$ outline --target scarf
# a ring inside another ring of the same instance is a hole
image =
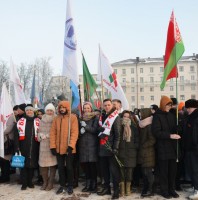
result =
[[[153,116],[152,116],[145,118],[145,119],[140,121],[139,124],[140,128],[144,128],[152,123]]]
[[[17,128],[19,132],[19,140],[24,140],[25,138],[25,132],[26,122],[26,118],[21,118],[17,123]],[[34,121],[34,126],[35,136],[35,140],[38,141],[38,133],[39,125],[40,121],[39,118],[35,118]]]
[[[95,112],[90,112],[88,113],[83,113],[82,117],[81,115],[81,120],[86,121],[88,121],[97,115],[96,114]]]
[[[122,120],[122,124],[124,127],[123,136],[123,140],[126,140],[126,142],[130,142],[131,140],[131,126],[130,128],[131,124],[131,119],[127,118],[123,118]]]

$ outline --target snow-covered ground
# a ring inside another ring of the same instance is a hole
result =
[[[16,175],[12,175],[12,180],[9,184],[0,184],[0,200],[93,200],[91,199],[98,200],[111,200],[111,195],[99,196],[96,194],[83,193],[81,192],[82,188],[82,182],[78,188],[74,189],[74,194],[69,196],[68,194],[60,195],[56,195],[55,193],[59,186],[58,184],[55,184],[53,189],[50,191],[42,191],[40,190],[40,186],[35,186],[34,190],[29,188],[27,190],[23,191],[21,191],[21,185],[18,185],[14,179],[13,178]],[[121,197],[120,200],[124,200],[141,199],[140,194],[141,193],[134,193],[127,197]],[[177,193],[181,196],[177,199],[183,200],[187,198],[190,194],[182,191]],[[144,200],[152,199],[153,200],[163,200],[164,198],[158,195],[156,195],[150,198],[144,198]]]

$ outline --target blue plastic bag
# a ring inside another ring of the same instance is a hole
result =
[[[25,162],[25,157],[20,154],[18,156],[16,152],[15,154],[12,158],[11,165],[11,167],[18,168],[24,168]]]

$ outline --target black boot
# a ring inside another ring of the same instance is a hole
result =
[[[115,190],[114,191],[114,192],[112,196],[112,199],[119,199],[119,188]]]
[[[91,180],[90,179],[86,179],[86,183],[84,189],[83,187],[82,192],[88,192],[90,187]]]
[[[100,191],[96,193],[100,196],[106,195],[110,195],[111,194],[111,190],[110,187],[105,187]]]
[[[5,183],[10,181],[10,162],[9,161],[4,159],[1,170],[2,170],[1,173],[2,174],[0,178],[0,183]]]
[[[90,183],[89,190],[91,193],[96,193],[97,191],[97,181],[92,179],[91,179]]]

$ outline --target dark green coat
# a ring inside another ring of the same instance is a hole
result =
[[[151,130],[151,124],[149,124],[144,127],[145,128],[140,128],[140,143],[138,155],[138,164],[141,164],[142,167],[154,167],[155,165],[155,145],[156,141],[154,136]],[[141,109],[141,119],[143,120],[151,116],[151,113],[149,108],[143,108],[145,109]]]
[[[130,142],[126,142],[126,140],[123,140],[123,131],[124,129],[122,125],[122,129],[120,139],[119,150],[119,154],[118,156],[120,160],[124,166],[124,167],[128,167],[132,168],[136,167],[137,161],[137,155],[139,144],[139,134],[138,129],[135,123],[132,120],[131,129],[131,140]]]

